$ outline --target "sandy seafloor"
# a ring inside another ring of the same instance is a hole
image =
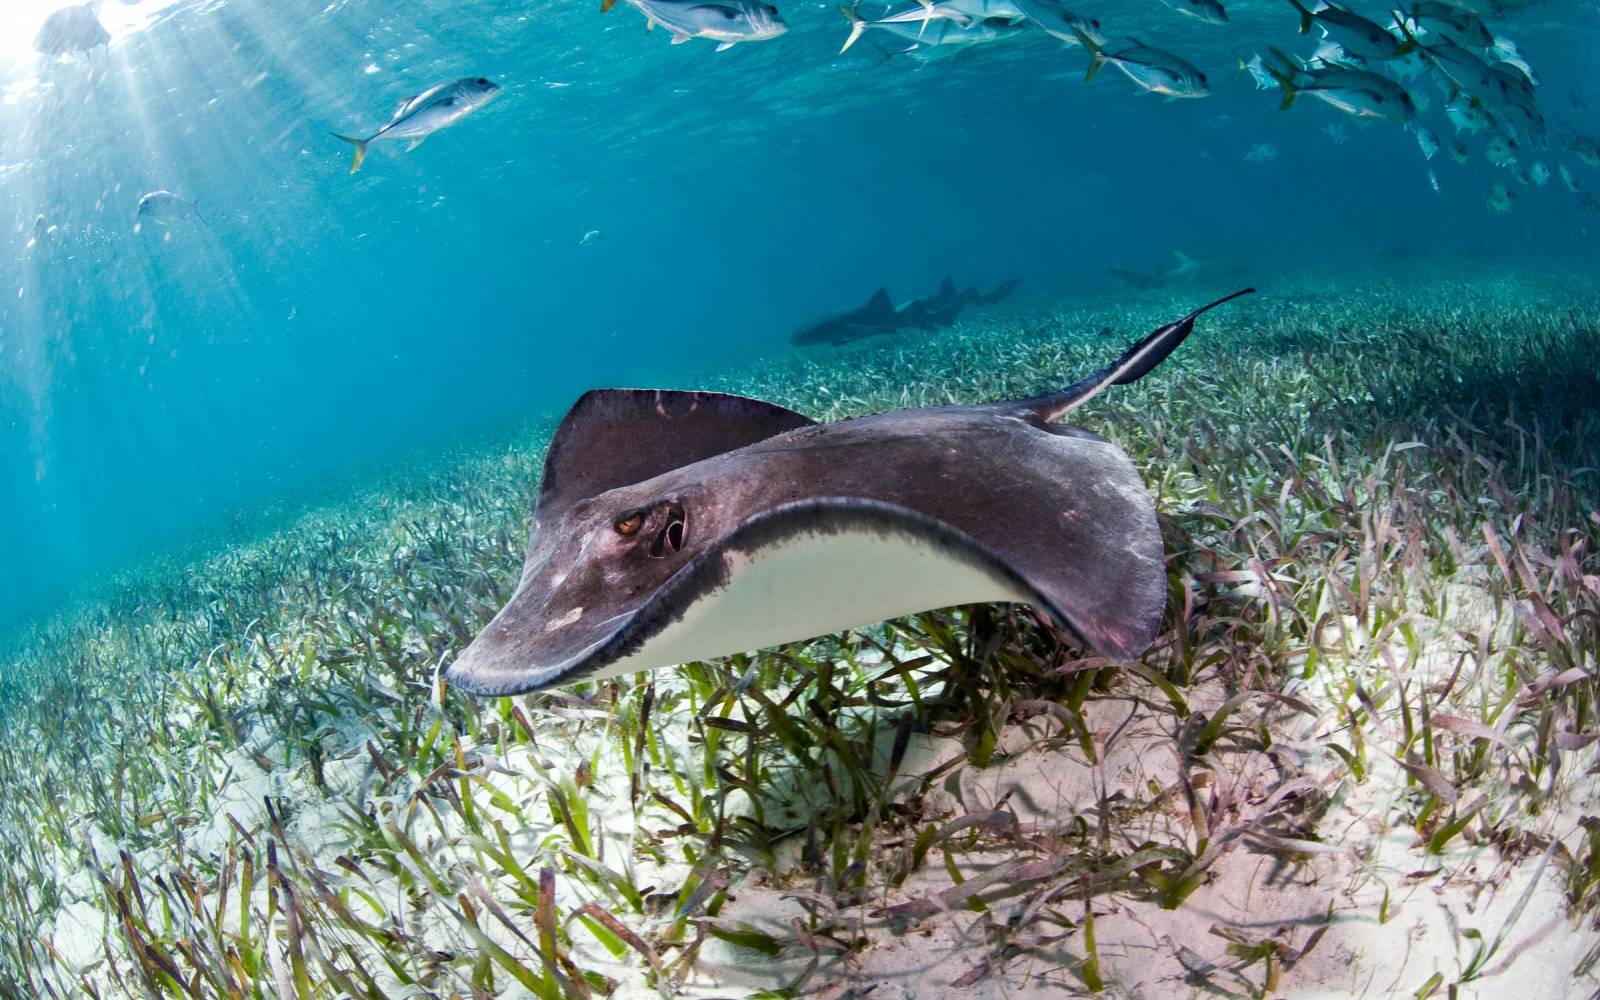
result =
[[[1159,500],[1173,592],[1162,637],[1136,668],[1106,664],[1021,610],[943,613],[770,653],[522,698],[475,702],[433,680],[515,583],[548,420],[364,482],[319,505],[130,571],[19,638],[8,656],[0,731],[0,996],[590,996],[1055,997],[1095,991],[1112,996],[1590,996],[1600,989],[1600,794],[1594,774],[1600,605],[1596,463],[1600,299],[1591,276],[1478,273],[1412,263],[1363,272],[1262,277],[1262,294],[1213,315],[1157,375],[1097,400],[1080,420],[1128,449]],[[1019,396],[1065,382],[1220,289],[1057,301],[1043,291],[942,334],[789,357],[679,387],[746,391],[827,419],[898,406]]]

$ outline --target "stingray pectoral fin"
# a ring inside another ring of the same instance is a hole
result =
[[[855,498],[823,498],[778,505],[751,517],[700,553],[632,611],[605,622],[549,621],[539,615],[539,601],[519,593],[447,671],[447,678],[470,692],[487,695],[513,694],[561,684],[686,663],[808,639],[922,611],[962,604],[997,601],[1030,603],[1070,627],[1101,652],[1120,658],[1138,654],[1148,645],[1151,629],[1141,604],[1127,612],[1139,621],[1103,620],[1104,594],[1082,595],[1095,614],[1073,613],[1026,579],[1004,556],[946,524],[894,504]]]
[[[538,503],[541,512],[555,512],[571,503],[617,487],[643,481],[670,470],[737,449],[813,423],[808,417],[774,404],[731,394],[658,390],[608,389],[588,391],[574,404],[555,433],[544,466]]]

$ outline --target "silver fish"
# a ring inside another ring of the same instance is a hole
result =
[[[335,137],[356,147],[349,173],[355,173],[360,167],[372,142],[408,139],[407,151],[414,149],[433,133],[454,124],[498,95],[500,87],[484,77],[475,77],[439,85],[401,102],[388,122],[370,137],[360,138],[334,133]]]
[[[169,191],[163,189],[150,192],[142,196],[138,202],[137,215],[141,223],[146,220],[166,225],[192,218],[196,218],[209,226],[209,222],[200,214],[195,203],[184,199]]]
[[[908,20],[893,19],[907,11],[895,12],[877,20],[867,20],[848,7],[838,6],[840,11],[850,23],[850,32],[840,50],[841,54],[851,48],[870,27],[886,31],[920,46],[957,46],[995,41],[1001,36],[1002,29],[1008,22],[1003,19],[990,20],[970,19],[963,21],[946,18],[927,20],[916,18]],[[909,9],[914,12],[924,9],[919,7]]]
[[[1085,80],[1090,83],[1105,64],[1111,64],[1144,90],[1173,98],[1201,98],[1209,95],[1209,86],[1204,73],[1192,64],[1174,54],[1145,45],[1136,39],[1129,38],[1130,45],[1114,52],[1108,51],[1093,39],[1080,32],[1077,37],[1092,56]]]
[[[672,33],[672,44],[682,44],[695,37],[717,41],[716,51],[723,51],[738,43],[768,40],[787,32],[787,25],[776,6],[757,0],[731,0],[727,2],[704,2],[700,0],[626,0],[644,15],[651,27],[658,24]],[[602,12],[610,10],[617,0],[602,0]]]
[[[1412,51],[1414,44],[1397,38],[1382,26],[1348,9],[1327,3],[1314,12],[1298,0],[1288,0],[1301,14],[1301,34],[1308,34],[1313,23],[1321,27],[1326,37],[1336,42],[1347,52],[1362,59],[1390,59],[1402,57]]]
[[[1481,100],[1490,101],[1499,97],[1500,87],[1485,61],[1467,49],[1446,38],[1441,38],[1433,45],[1419,46],[1418,50],[1444,79],[1458,89]]]
[[[1497,37],[1493,39],[1493,45],[1488,48],[1486,54],[1499,61],[1517,68],[1536,86],[1539,82],[1537,73],[1521,54],[1514,42],[1509,39]]]
[[[1414,31],[1418,29],[1448,38],[1459,44],[1483,48],[1488,48],[1494,44],[1494,38],[1480,18],[1471,12],[1438,0],[1419,0],[1404,14]]]
[[[1600,142],[1583,135],[1576,135],[1569,141],[1569,148],[1579,159],[1582,163],[1591,168],[1600,167]]]
[[[1484,151],[1486,157],[1490,163],[1497,167],[1506,167],[1516,164],[1517,144],[1511,136],[1503,133],[1494,133],[1487,137]]]
[[[1474,133],[1492,128],[1495,123],[1494,117],[1480,101],[1467,95],[1463,95],[1445,105],[1444,112],[1455,128],[1457,134],[1463,131]]]
[[[886,15],[879,21],[887,23],[923,21],[944,19],[966,22],[996,18],[1019,20],[1025,16],[1014,0],[919,0],[919,5]]]
[[[1387,77],[1365,70],[1338,67],[1295,70],[1289,57],[1274,48],[1273,53],[1285,64],[1285,69],[1272,68],[1273,75],[1277,78],[1284,95],[1281,107],[1287,110],[1302,92],[1356,117],[1408,122],[1416,117],[1416,107],[1408,92],[1399,84]],[[1303,74],[1309,79],[1296,83],[1296,75]]]
[[[1415,126],[1415,133],[1419,146],[1426,160],[1431,160],[1441,147],[1438,137],[1429,129],[1423,126]]]
[[[1254,53],[1250,60],[1246,61],[1243,57],[1235,53],[1235,58],[1238,65],[1238,73],[1243,74],[1248,73],[1254,82],[1257,89],[1272,89],[1278,86],[1277,82],[1271,75],[1264,57],[1258,53]]]
[[[1174,10],[1207,23],[1216,24],[1226,24],[1229,19],[1226,10],[1218,0],[1161,0],[1165,5]]]
[[[1092,18],[1081,16],[1068,9],[1058,0],[1012,0],[1027,20],[1053,37],[1070,45],[1080,45],[1078,34],[1092,38],[1098,43],[1103,44],[1104,40],[1099,22]]]

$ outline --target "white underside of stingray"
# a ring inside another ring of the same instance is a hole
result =
[[[725,552],[726,585],[691,602],[680,617],[643,642],[641,647],[588,676],[601,678],[713,658],[856,628],[929,609],[981,602],[1028,602],[1031,596],[994,571],[905,531],[801,531],[751,552]]]

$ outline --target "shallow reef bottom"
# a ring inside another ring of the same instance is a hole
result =
[[[10,640],[0,706],[0,997],[817,997],[1300,996],[1591,995],[1600,985],[1600,799],[1595,778],[1600,620],[1600,292],[1593,276],[1418,270],[1306,273],[1264,281],[1261,294],[1213,317],[1163,368],[1078,415],[1130,452],[1157,498],[1170,569],[1167,619],[1154,649],[1132,665],[1099,660],[1022,606],[978,606],[934,612],[812,642],[532,696],[476,701],[436,683],[436,670],[490,618],[515,581],[550,420],[508,439],[398,471],[248,540],[128,572]],[[1025,396],[1058,385],[1220,290],[1196,288],[1034,306],[847,351],[787,356],[681,387],[741,391],[826,419],[898,407]]]

